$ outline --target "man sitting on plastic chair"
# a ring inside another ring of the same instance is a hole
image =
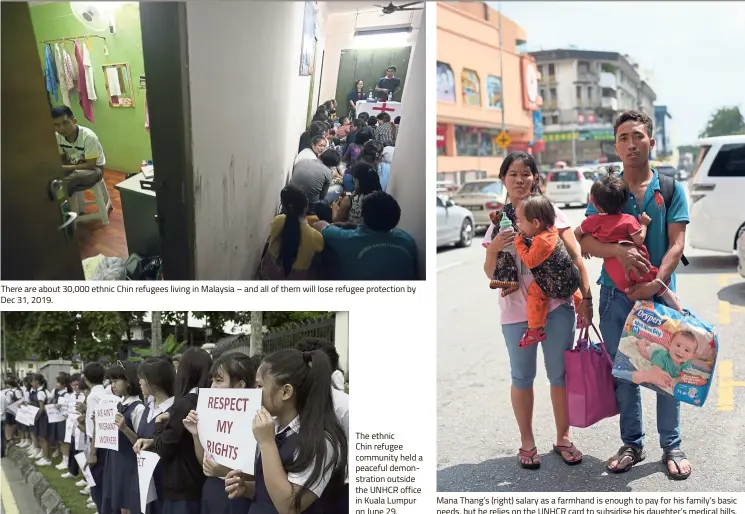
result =
[[[62,161],[62,168],[64,172],[68,194],[71,198],[75,193],[89,189],[103,179],[103,168],[105,164],[105,157],[103,149],[97,136],[91,129],[78,125],[71,109],[65,105],[52,108],[53,124]],[[82,211],[82,205],[77,208]]]

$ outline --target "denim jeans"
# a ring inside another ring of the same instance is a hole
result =
[[[601,286],[599,307],[600,323],[600,331],[607,349],[611,357],[615,358],[625,322],[635,303],[616,287]],[[620,413],[620,430],[623,443],[641,448],[644,444],[644,435],[640,386],[625,380],[615,379],[616,396]],[[679,448],[681,443],[680,430],[680,403],[671,396],[657,393],[657,427],[661,448],[666,450]]]

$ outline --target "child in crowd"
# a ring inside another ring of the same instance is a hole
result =
[[[269,241],[263,257],[259,274],[262,279],[273,280],[295,279],[300,280],[313,279],[313,263],[317,255],[321,253],[324,247],[324,242],[322,234],[310,226],[306,218],[308,203],[307,198],[303,190],[289,183],[280,193],[283,214],[278,215],[271,223]]]
[[[74,429],[69,444],[63,443],[68,449],[67,471],[60,476],[63,478],[70,478],[77,477],[80,470],[74,456],[84,450],[84,442],[77,440],[85,437],[81,434],[76,436],[76,432]],[[85,397],[81,389],[82,376],[77,373],[70,376],[70,387],[72,392],[68,394],[68,417],[73,409],[73,413],[79,409],[82,413],[82,405],[84,405]]]
[[[139,382],[142,393],[145,398],[151,398],[142,415],[136,431],[137,439],[152,439],[155,432],[156,419],[162,414],[169,412],[174,402],[174,386],[176,371],[171,361],[164,358],[151,358],[139,366],[138,372]],[[157,498],[147,504],[145,514],[163,514],[163,467],[162,462],[158,462],[153,474],[153,481]],[[138,481],[132,480],[129,492],[130,502],[137,502],[139,512],[140,493]]]
[[[197,425],[199,420],[196,410],[192,410],[184,421],[184,426],[192,434],[194,447],[197,457],[203,464],[203,471],[207,477],[202,490],[201,514],[246,514],[249,510],[251,501],[244,497],[229,499],[225,487],[224,477],[232,470],[215,462],[209,454],[205,454],[204,450],[199,440]],[[210,373],[212,380],[211,387],[216,389],[229,388],[243,389],[256,387],[256,367],[247,355],[239,353],[231,353],[222,356],[215,360]]]
[[[115,415],[115,422],[118,427],[118,451],[111,451],[106,462],[104,481],[104,503],[110,506],[113,513],[130,514],[130,512],[139,513],[140,507],[139,498],[133,499],[130,494],[130,485],[129,480],[136,480],[138,470],[136,456],[133,450],[133,445],[137,440],[137,433],[145,407],[141,399],[141,392],[138,375],[138,365],[134,363],[120,363],[108,369],[108,375],[111,382],[112,392],[122,400],[117,407],[118,411]]]
[[[18,428],[22,440],[18,447],[26,449],[28,453],[33,447],[33,442],[32,437],[33,427],[21,424]],[[31,377],[30,375],[26,375],[19,386],[22,386],[23,399],[24,401],[22,405],[30,404],[31,392],[32,392]]]
[[[350,129],[350,121],[348,117],[343,117],[340,121],[339,127],[337,129],[337,138],[341,139],[345,139],[349,133]]]
[[[5,379],[5,387],[4,396],[7,407],[19,401],[23,400],[23,392],[19,386],[19,381],[15,378],[8,375]],[[16,441],[16,426],[15,415],[10,412],[6,413],[4,430],[6,441],[6,445]]]
[[[336,505],[343,485],[347,467],[347,441],[342,427],[334,412],[331,376],[333,371],[327,357],[322,351],[304,352],[293,349],[276,351],[264,359],[257,373],[257,386],[262,389],[262,407],[253,420],[253,431],[259,448],[254,480],[245,480],[240,470],[233,470],[226,477],[226,489],[230,498],[245,497],[254,500],[247,514],[290,512],[310,514],[333,512],[325,506]]]
[[[87,385],[90,391],[86,399],[85,424],[84,428],[87,446],[87,462],[96,485],[89,489],[92,501],[100,514],[110,514],[110,510],[104,510],[104,472],[109,450],[95,448],[95,409],[106,395],[104,384],[106,373],[103,365],[97,362],[92,362],[85,366],[83,374]]]
[[[644,243],[651,218],[644,211],[637,220],[634,216],[621,212],[628,202],[629,188],[625,181],[611,169],[607,174],[593,184],[591,188],[591,203],[598,210],[599,214],[589,216],[574,230],[578,241],[585,235],[589,235],[604,243],[624,243],[636,245],[638,252],[648,259],[649,255]],[[604,258],[603,266],[606,272],[617,288],[625,293],[634,284],[658,281],[662,290],[660,296],[665,304],[681,312],[682,307],[676,297],[667,287],[667,283],[657,279],[658,269],[652,265],[646,274],[639,276],[633,269],[629,273],[629,279],[627,279],[623,266],[617,258]]]
[[[531,269],[534,279],[527,291],[528,329],[518,345],[521,349],[545,340],[547,336],[544,329],[548,312],[548,298],[555,298],[559,299],[572,297],[577,310],[581,299],[579,292],[580,274],[554,226],[556,214],[553,204],[542,194],[534,194],[524,199],[517,208],[517,223],[520,230],[514,241],[515,248],[519,257],[526,266]]]
[[[334,344],[331,340],[313,337],[306,337],[299,341],[294,347],[301,352],[311,352],[317,350],[324,352],[329,360],[333,372],[331,376],[332,388],[332,398],[335,412],[338,419],[342,426],[347,442],[349,441],[349,396],[345,391],[345,379],[344,374],[339,365],[339,356]],[[344,486],[335,505],[326,507],[331,511],[341,513],[347,511],[349,503],[349,495],[348,472],[345,476]]]
[[[62,471],[68,467],[69,460],[69,446],[64,442],[66,422],[64,420],[59,422],[49,423],[47,437],[50,448],[55,448],[55,454],[59,452],[62,456],[62,460],[55,468]],[[72,393],[72,389],[70,385],[70,377],[68,373],[62,372],[57,377],[53,394],[50,399],[50,404],[54,404],[58,406],[61,414],[66,415],[67,411],[68,394]]]
[[[37,415],[34,426],[34,432],[39,450],[30,457],[35,460],[37,465],[42,466],[46,466],[51,465],[49,443],[47,438],[49,428],[48,417],[45,411],[45,407],[50,398],[47,381],[43,374],[38,373],[33,375],[32,384],[35,390],[35,402],[29,402],[40,409]]]
[[[153,437],[148,439],[139,439],[134,446],[135,452],[150,450],[158,454],[163,462],[163,514],[199,514],[201,505],[201,493],[205,478],[202,469],[202,463],[197,459],[192,438],[184,426],[183,421],[190,412],[196,409],[199,388],[206,388],[210,383],[211,356],[201,348],[193,347],[187,350],[179,362],[175,385],[175,400],[170,412],[160,414],[156,420]]]
[[[698,345],[695,335],[690,330],[680,330],[673,335],[669,344],[669,350],[662,347],[657,348],[650,352],[649,350],[651,343],[643,339],[638,339],[637,343],[637,347],[641,355],[655,366],[666,372],[673,380],[673,384],[675,384],[680,373],[693,366],[691,362],[695,357]]]

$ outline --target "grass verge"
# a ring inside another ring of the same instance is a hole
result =
[[[96,511],[87,507],[88,496],[80,494],[80,489],[74,483],[83,477],[80,474],[78,478],[60,478],[65,470],[58,470],[53,467],[61,462],[61,457],[53,460],[53,466],[35,466],[39,470],[49,483],[57,492],[60,496],[64,504],[72,514],[95,514]]]

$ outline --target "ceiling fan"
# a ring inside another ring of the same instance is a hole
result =
[[[424,7],[411,7],[424,2],[418,1],[420,2],[411,2],[407,3],[397,6],[393,4],[393,1],[386,6],[378,5],[374,5],[374,6],[382,9],[382,15],[392,14],[392,13],[400,11],[409,11],[422,10]]]

